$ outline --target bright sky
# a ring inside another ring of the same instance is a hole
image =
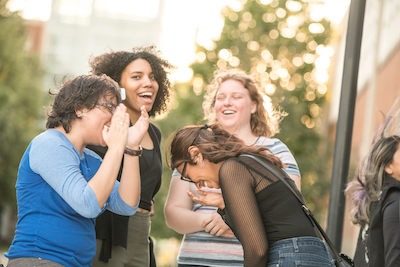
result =
[[[165,57],[178,67],[178,70],[173,78],[182,81],[190,79],[192,74],[188,66],[195,58],[195,43],[205,46],[210,43],[211,39],[219,35],[223,26],[223,19],[221,18],[220,11],[223,6],[228,5],[235,10],[240,9],[241,4],[241,0],[165,0],[163,30],[160,49],[162,50]],[[142,16],[153,17],[157,15],[159,0],[95,0],[108,9],[113,8],[117,12],[122,12],[125,10],[140,10]],[[23,16],[28,19],[48,20],[50,15],[51,0],[10,0],[10,10],[19,10],[23,9]],[[322,0],[320,5],[314,10],[312,14],[316,19],[324,16],[336,24],[340,23],[349,5],[350,0]],[[60,0],[71,2],[91,2],[94,0]],[[273,0],[259,0],[266,5]],[[132,6],[132,8],[125,8],[128,6]],[[141,4],[140,8],[136,7]]]

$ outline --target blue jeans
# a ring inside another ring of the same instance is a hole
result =
[[[295,267],[304,266],[333,267],[335,266],[326,244],[321,239],[314,237],[299,237],[295,238],[291,238],[278,241],[272,244],[269,250],[269,256],[268,267]]]

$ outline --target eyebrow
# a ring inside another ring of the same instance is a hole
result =
[[[144,74],[144,72],[140,71],[133,71],[129,74]],[[150,75],[154,75],[153,71],[152,73],[151,71]]]
[[[230,93],[231,94],[237,94],[244,95],[246,94],[242,92],[238,92],[235,91]],[[224,92],[222,93],[218,93],[215,95],[226,95],[228,94]]]

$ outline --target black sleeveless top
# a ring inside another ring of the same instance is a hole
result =
[[[240,157],[227,159],[220,168],[219,173],[219,180],[222,193],[225,204],[225,209],[218,211],[230,227],[242,245],[244,250],[244,260],[246,266],[266,266],[268,258],[268,254],[269,246],[275,242],[283,239],[304,236],[309,236],[316,237],[315,231],[310,221],[303,211],[300,202],[285,185],[278,178],[257,162],[250,158]],[[284,177],[283,171],[271,162],[266,160],[262,160]],[[297,193],[300,197],[301,193],[297,189],[291,179],[287,178],[286,180]]]

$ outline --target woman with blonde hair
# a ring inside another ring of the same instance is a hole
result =
[[[226,130],[241,139],[247,145],[266,147],[286,165],[285,171],[295,182],[300,190],[300,174],[295,159],[285,144],[273,137],[279,130],[279,123],[282,113],[276,110],[271,104],[268,97],[263,95],[254,77],[238,69],[215,71],[213,80],[208,87],[203,106],[205,117],[210,123],[217,122]],[[228,226],[221,218],[217,212],[215,207],[203,206],[192,201],[187,192],[197,192],[195,186],[180,179],[181,175],[175,170],[173,174],[167,199],[164,209],[167,226],[181,234],[185,234],[183,239],[178,257],[178,266],[243,266],[243,251],[242,247]],[[217,193],[216,197],[220,196],[220,189],[203,188],[204,191]]]

